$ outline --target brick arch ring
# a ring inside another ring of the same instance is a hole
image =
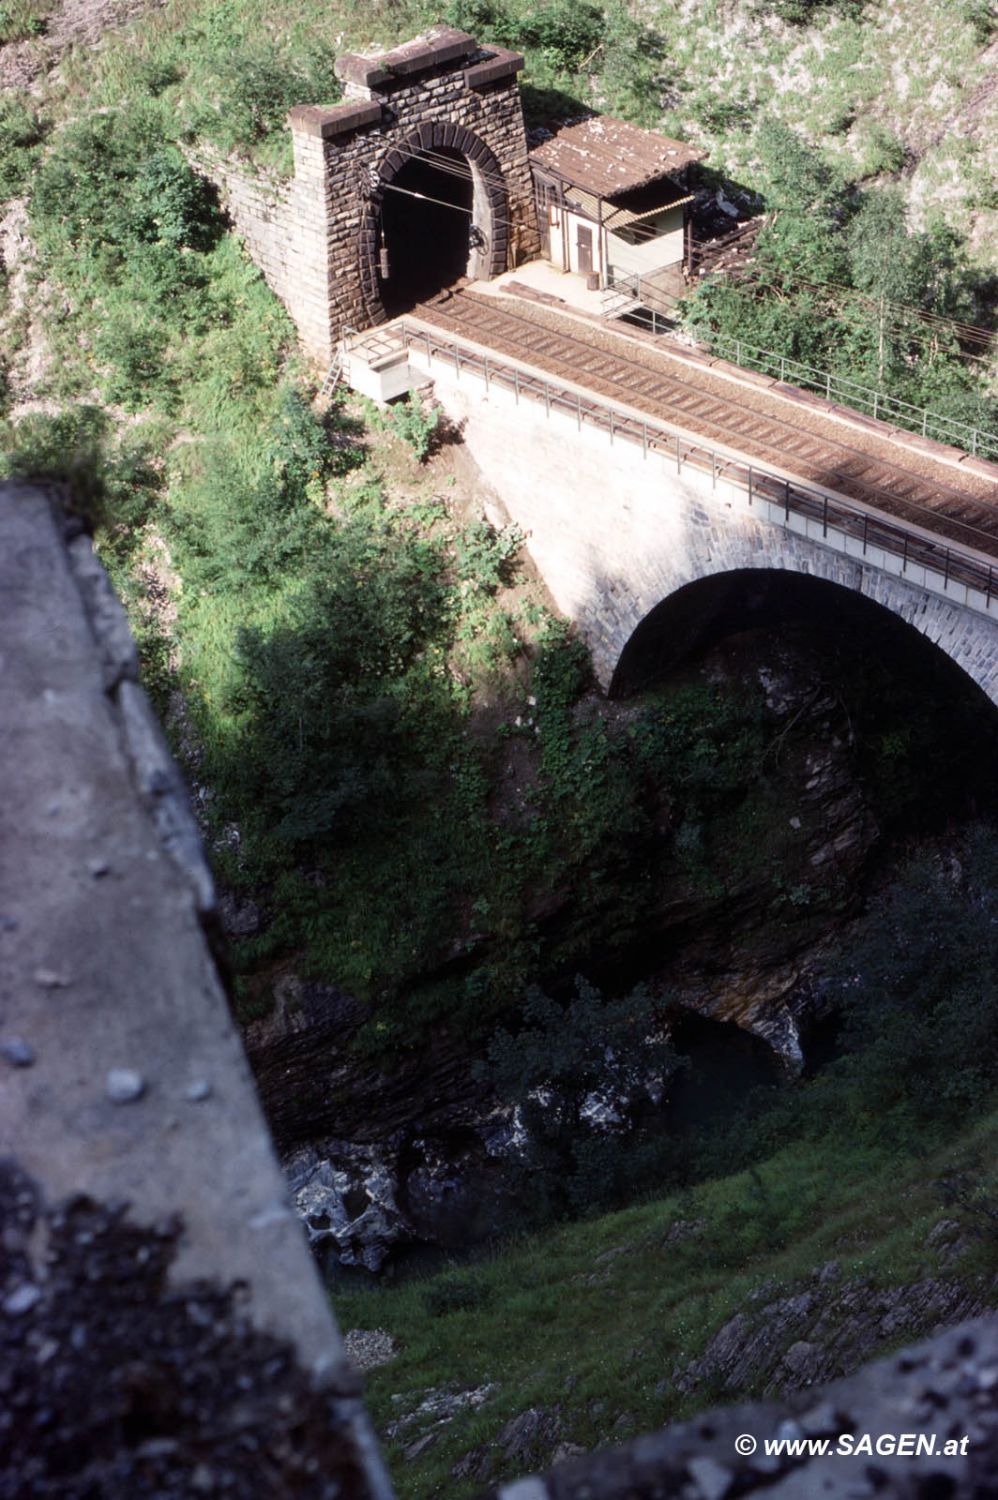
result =
[[[488,224],[479,226],[487,236],[489,275],[496,276],[506,269],[509,240],[508,196],[500,164],[495,155],[478,136],[463,126],[448,122],[433,122],[421,126],[390,148],[371,174],[377,173],[377,180],[366,201],[360,228],[360,276],[362,293],[368,317],[372,323],[384,322],[387,316],[378,287],[378,243],[384,192],[415,155],[423,151],[445,149],[457,152],[466,158],[472,173],[475,196],[483,195],[488,205]]]

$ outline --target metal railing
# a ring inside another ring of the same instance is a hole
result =
[[[733,363],[816,392],[830,401],[838,399],[851,408],[871,415],[874,419],[891,420],[908,430],[956,446],[973,455],[998,460],[998,434],[929,411],[832,373],[816,369],[789,357],[759,348],[737,338],[722,334],[697,332],[696,338],[711,351],[732,359]]]
[[[543,404],[547,415],[557,411],[575,417],[580,432],[584,424],[607,434],[611,443],[620,440],[640,445],[645,456],[658,455],[675,462],[678,474],[686,464],[711,475],[713,488],[720,479],[747,492],[748,503],[765,502],[783,513],[783,524],[789,528],[792,515],[820,525],[823,540],[832,529],[859,544],[859,555],[865,557],[873,547],[900,559],[902,576],[915,566],[937,574],[946,593],[952,584],[981,594],[985,610],[990,610],[998,582],[998,562],[993,565],[956,544],[937,542],[894,519],[784,477],[712,445],[697,442],[664,421],[648,420],[620,412],[596,397],[582,393],[488,355],[469,350],[453,340],[402,323],[398,325],[406,348],[422,348],[429,363],[435,356],[452,365],[458,379],[463,369],[484,379],[487,392],[491,384],[512,391],[517,402],[526,398]]]
[[[602,316],[609,319],[620,316],[625,309],[630,315],[638,316],[657,332],[659,323],[671,328],[675,321],[671,314],[645,304],[644,280],[649,282],[651,299],[657,302],[668,301],[676,308],[679,300],[652,284],[650,279],[661,272],[673,268],[673,262],[643,273],[621,273],[612,268],[608,271],[601,310]],[[635,302],[640,305],[633,308],[629,305]]]

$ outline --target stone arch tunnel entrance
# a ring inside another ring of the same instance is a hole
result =
[[[456,151],[445,150],[428,157],[412,157],[385,190],[382,210],[378,284],[385,311],[390,317],[428,298],[467,274],[469,257],[472,252],[473,186],[469,163]]]
[[[494,276],[505,269],[508,239],[508,197],[499,162],[481,140],[470,131],[452,123],[425,126],[389,152],[380,165],[377,185],[371,195],[361,237],[363,285],[369,313],[374,323],[400,314],[466,276],[472,279]]]

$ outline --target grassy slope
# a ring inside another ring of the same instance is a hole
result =
[[[711,148],[712,165],[753,186],[757,174],[752,146],[754,124],[767,111],[839,154],[857,177],[889,165],[895,139],[909,152],[904,171],[920,212],[942,211],[960,230],[970,233],[982,263],[997,265],[998,91],[985,88],[998,68],[998,41],[985,50],[985,37],[969,0],[875,0],[855,16],[820,13],[808,27],[788,26],[755,0],[655,0],[630,11],[661,42],[661,125]],[[172,0],[106,40],[98,55],[71,49],[43,91],[55,115],[89,105],[118,108],[158,92],[172,120],[235,142],[245,133],[231,106],[248,96],[234,78],[233,61],[283,60],[320,103],[335,53],[375,41],[390,43],[439,17],[444,6],[417,0],[402,3],[305,0],[290,13],[274,0]],[[567,73],[548,52],[530,52],[527,82],[563,87],[571,96],[627,111],[628,93],[598,73]],[[287,167],[289,157],[280,106],[263,119],[254,154]],[[511,0],[505,8],[514,16],[538,8],[524,0]],[[258,84],[266,115],[266,79]]]
[[[471,1391],[491,1383],[498,1387],[478,1411],[460,1411],[425,1454],[406,1462],[403,1451],[433,1426],[433,1418],[418,1419],[385,1447],[402,1497],[474,1494],[481,1484],[453,1479],[450,1470],[463,1453],[494,1441],[509,1418],[531,1407],[560,1408],[559,1441],[590,1448],[671,1421],[735,1393],[709,1389],[684,1397],[669,1384],[735,1311],[751,1311],[750,1293],[766,1284],[761,1306],[793,1290],[826,1261],[839,1261],[843,1279],[879,1286],[900,1285],[940,1273],[939,1253],[926,1246],[926,1237],[943,1215],[934,1181],[956,1162],[995,1159],[998,1117],[992,1116],[951,1146],[914,1161],[870,1146],[844,1159],[821,1142],[790,1145],[757,1170],[523,1240],[484,1262],[461,1267],[458,1298],[472,1305],[434,1314],[456,1273],[333,1298],[342,1328],[387,1329],[402,1347],[398,1359],[368,1375],[368,1403],[379,1428],[415,1409],[430,1390]],[[506,1462],[496,1448],[494,1478],[512,1478],[535,1462],[551,1461],[551,1439],[537,1453]],[[702,1234],[667,1244],[664,1238],[675,1221],[704,1220]],[[988,1263],[972,1248],[959,1268],[966,1275]]]
[[[822,15],[807,28],[788,26],[759,6],[738,0],[686,0],[679,4],[654,4],[650,15],[665,39],[668,58],[665,125],[710,147],[710,165],[751,187],[758,186],[758,165],[752,147],[753,126],[764,113],[772,114],[839,158],[849,177],[863,178],[899,165],[918,218],[940,213],[968,239],[981,265],[998,268],[998,89],[986,87],[998,72],[998,41],[987,47],[966,4],[928,0],[886,0],[866,6],[859,16]]]

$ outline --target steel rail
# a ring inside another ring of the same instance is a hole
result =
[[[472,300],[463,292],[450,297],[446,309],[425,305],[425,316],[431,321],[462,323],[473,341],[476,329],[487,334],[489,318],[527,330],[519,339],[521,352],[511,347],[507,352],[536,365],[539,343],[545,335],[573,350],[583,350],[588,363],[601,360],[647,380],[655,377],[665,389],[670,385],[715,409],[706,417],[696,419],[736,446],[748,442],[776,456],[777,467],[786,467],[785,459],[794,455],[770,439],[744,431],[744,426],[772,425],[805,444],[848,455],[866,468],[879,468],[920,491],[928,490],[952,497],[962,508],[972,507],[995,515],[995,532],[900,494],[870,479],[829,467],[829,488],[861,489],[889,513],[896,508],[920,513],[932,522],[926,528],[938,532],[942,525],[955,528],[990,552],[998,542],[998,488],[994,502],[921,474],[893,460],[876,457],[851,444],[823,436],[782,416],[756,410],[733,392],[723,398],[677,373],[657,370],[647,364],[601,349],[575,334],[550,328],[504,304],[501,308],[483,307],[484,298]],[[617,375],[586,373],[581,359],[578,368],[583,381],[592,379],[617,388],[621,400],[647,399]],[[519,340],[507,330],[495,334],[514,346]],[[601,327],[602,334],[626,342],[627,336]],[[742,427],[728,419],[729,409],[742,416]],[[851,497],[863,503],[860,494]]]
[[[658,455],[675,461],[678,474],[685,464],[711,476],[714,487],[719,478],[746,491],[750,506],[761,500],[783,511],[787,528],[792,514],[821,524],[824,539],[831,528],[862,543],[861,557],[867,556],[870,548],[878,548],[901,559],[901,577],[913,566],[927,569],[941,577],[944,593],[955,583],[983,595],[985,609],[990,611],[998,583],[998,565],[951,544],[935,541],[895,519],[808,486],[711,445],[692,440],[664,420],[627,415],[539,374],[529,373],[496,357],[468,349],[451,337],[411,324],[404,318],[397,324],[405,349],[422,346],[431,367],[434,355],[453,363],[458,378],[462,368],[514,393],[516,401],[526,398],[543,402],[547,414],[559,410],[575,418],[580,430],[584,424],[606,433],[612,442],[620,439],[641,445],[644,456]]]

